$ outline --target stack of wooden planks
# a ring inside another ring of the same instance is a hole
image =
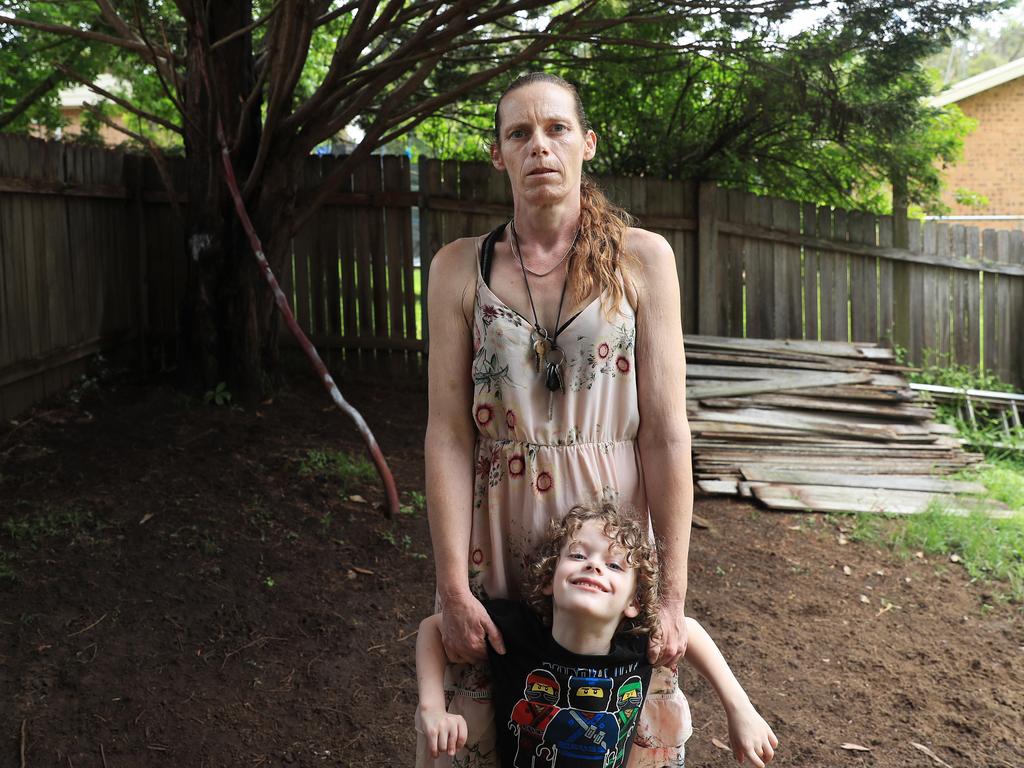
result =
[[[695,484],[705,492],[752,496],[774,510],[910,513],[921,512],[936,495],[950,511],[965,511],[956,494],[981,494],[986,489],[978,484],[943,477],[982,460],[982,455],[965,451],[953,428],[934,421],[932,406],[918,400],[890,349],[873,344],[686,336],[688,414],[693,438]],[[998,505],[986,504],[987,508],[999,515]]]

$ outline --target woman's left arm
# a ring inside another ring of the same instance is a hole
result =
[[[640,269],[634,280],[637,317],[636,364],[639,411],[638,441],[647,498],[655,534],[660,543],[662,595],[660,610],[660,631],[650,644],[649,655],[653,664],[674,666],[686,650],[687,635],[684,608],[687,586],[687,566],[693,504],[693,486],[691,456],[691,437],[686,411],[684,354],[679,285],[674,254],[668,242],[658,234],[632,228],[628,245],[639,258]]]

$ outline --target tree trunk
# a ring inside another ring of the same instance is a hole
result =
[[[199,39],[205,25],[208,41],[218,40],[252,22],[251,0],[217,0],[199,23],[190,18],[185,99],[187,113],[185,143],[187,179],[186,250],[188,265],[186,289],[180,310],[178,359],[181,385],[196,392],[208,391],[224,381],[235,399],[250,403],[265,394],[273,384],[271,367],[276,361],[276,346],[270,345],[273,299],[260,276],[224,180],[216,120],[220,114],[237,175],[244,180],[253,167],[260,139],[260,99],[254,99],[246,120],[241,120],[243,106],[255,82],[251,37],[243,34],[207,55],[205,41]],[[278,222],[255,220],[263,241],[281,247],[265,230]]]

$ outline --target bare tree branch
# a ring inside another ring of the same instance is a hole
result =
[[[357,7],[359,3],[355,1],[347,4],[333,11],[324,14],[317,19],[315,23],[315,27],[319,27],[329,23],[334,20],[341,17]]]
[[[59,84],[62,79],[54,72],[37,84],[29,91],[10,109],[4,113],[0,113],[0,130],[15,120],[32,107],[34,103]]]
[[[141,118],[179,134],[183,134],[182,128],[158,116],[144,110],[100,87],[71,68],[61,63],[56,62],[54,66],[70,78],[79,82],[98,95],[102,96]]]
[[[363,46],[357,46],[350,41],[353,34],[360,34],[356,28],[361,19],[357,16],[356,21],[343,38],[338,41],[327,73],[312,95],[287,118],[281,126],[286,130],[298,130],[311,127],[306,125],[307,121],[327,122],[325,118],[321,116],[328,105],[336,104],[340,97],[335,91],[336,84],[342,77],[342,72],[352,70],[359,53]],[[429,22],[423,21],[410,41],[402,47],[414,45],[440,26],[446,19],[459,11],[461,7],[457,3],[448,13]]]
[[[135,36],[134,32],[131,28],[119,15],[108,0],[95,0],[96,3],[100,10],[103,17],[121,36],[124,40],[135,40]]]
[[[19,17],[0,16],[0,25],[6,24],[11,26],[29,28],[60,35],[96,41],[144,54],[148,59],[150,52],[145,44],[89,30],[84,30],[65,25],[45,23]],[[180,61],[171,51],[161,51],[160,56],[176,63]]]
[[[397,117],[386,113],[384,106],[391,107],[401,101],[392,94],[378,112],[378,119],[372,124],[355,152],[334,171],[324,178],[317,189],[301,207],[296,207],[295,224],[296,232],[302,224],[342,182],[351,172],[354,157],[365,145],[370,148],[362,152],[363,156],[379,145],[388,128],[405,123],[399,131],[392,131],[388,136],[400,135],[441,107],[456,100],[480,84],[500,75],[523,61],[528,60],[552,43],[550,35],[540,35],[533,43],[495,67],[479,72],[465,79],[455,88],[445,93],[423,100]],[[564,13],[550,21],[545,31],[549,32],[561,26],[569,27],[597,1],[589,0],[576,8]],[[414,89],[400,93],[402,98]],[[314,137],[306,137],[307,143]]]
[[[243,193],[247,200],[260,181],[273,142],[280,139],[276,132],[277,125],[290,107],[309,52],[311,38],[314,28],[314,20],[305,6],[298,5],[294,13],[284,12],[281,31],[274,36],[275,53],[276,61],[267,65],[279,76],[271,80],[265,118],[255,161],[244,185]]]
[[[136,21],[138,25],[139,37],[151,52],[156,62],[154,66],[158,79],[165,94],[181,115],[184,122],[192,122],[184,107],[181,96],[180,83],[177,76],[177,70],[173,64],[159,59],[156,48],[150,42],[145,32],[145,27],[140,13],[138,3],[135,7]],[[162,20],[158,16],[158,21],[166,49],[171,49]],[[168,79],[174,83],[174,89],[172,93]]]
[[[213,43],[210,45],[209,50],[211,52],[239,37],[246,35],[268,22],[278,10],[284,0],[275,0],[271,9],[262,17],[256,20],[250,24],[238,29]]]
[[[267,66],[260,69],[256,80],[251,91],[245,99],[242,105],[235,134],[236,142],[240,141],[246,130],[254,107],[256,102],[260,97],[271,67]],[[231,151],[237,150],[237,146],[232,146]]]

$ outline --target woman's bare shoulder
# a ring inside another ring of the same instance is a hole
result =
[[[431,273],[438,272],[442,273],[447,277],[455,277],[464,273],[471,274],[475,272],[478,249],[481,238],[475,237],[464,237],[450,242],[441,247],[433,257],[431,261]]]
[[[645,270],[649,268],[662,269],[670,265],[674,268],[675,259],[673,251],[669,243],[662,235],[637,227],[631,227],[627,229],[625,240],[625,249],[636,257],[641,267]]]
[[[466,237],[448,243],[438,250],[431,260],[429,272],[429,292],[431,302],[440,302],[437,306],[459,306],[468,323],[471,316],[478,270],[477,265],[478,251],[480,238]]]
[[[634,257],[628,271],[627,296],[632,306],[637,309],[640,297],[650,295],[652,290],[657,291],[666,280],[676,277],[675,255],[668,241],[662,235],[637,227],[630,227],[626,233],[624,245],[626,251]]]

